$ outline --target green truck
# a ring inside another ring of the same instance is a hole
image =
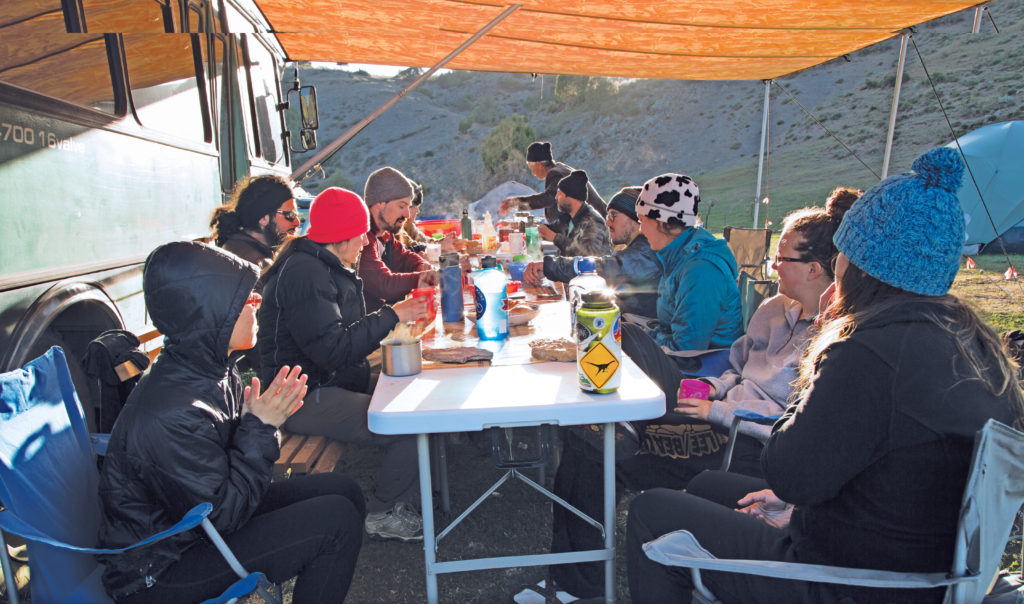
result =
[[[106,329],[123,328],[142,334],[149,324],[141,292],[141,265],[152,248],[167,241],[207,237],[209,216],[238,179],[248,174],[274,173],[289,178],[293,141],[301,152],[315,144],[315,95],[295,81],[282,86],[285,54],[252,2],[177,0],[123,3],[47,0],[5,0],[0,21],[0,225],[0,371],[12,370],[56,344],[64,347],[91,425],[98,386],[85,378],[80,362],[90,341]]]

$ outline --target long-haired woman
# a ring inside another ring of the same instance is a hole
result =
[[[957,515],[971,460],[974,434],[991,418],[1020,427],[1024,403],[1013,363],[1005,355],[1000,340],[962,301],[947,293],[958,270],[965,223],[956,195],[965,168],[954,150],[939,147],[915,160],[912,172],[887,179],[866,192],[848,212],[834,239],[838,249],[836,298],[801,367],[800,391],[765,446],[761,461],[765,481],[711,472],[698,476],[683,493],[655,489],[638,497],[631,506],[627,536],[630,590],[636,603],[668,598],[689,602],[689,569],[664,567],[645,558],[641,544],[667,532],[687,528],[717,557],[777,560],[912,572],[940,572],[950,569]],[[942,601],[943,590],[883,590],[773,579],[725,573],[705,573],[704,582],[725,602]]]

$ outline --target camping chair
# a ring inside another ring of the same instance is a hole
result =
[[[100,521],[99,478],[83,414],[62,349],[55,347],[18,370],[0,374],[0,497],[5,507],[0,513],[0,540],[4,531],[21,536],[28,542],[31,596],[34,602],[111,602],[101,583],[102,566],[92,557],[97,554],[118,554],[200,526],[241,579],[220,596],[207,602],[230,601],[256,590],[269,602],[278,602],[267,591],[268,582],[262,573],[246,573],[206,516],[212,511],[211,503],[202,503],[193,508],[173,527],[128,547],[116,549],[95,549]],[[9,558],[4,554],[0,558],[6,580],[11,579]],[[8,592],[11,604],[18,604],[16,586],[8,582]],[[107,441],[97,437],[93,442],[103,452]]]
[[[738,435],[738,429],[740,424],[745,421],[749,421],[763,425],[771,426],[782,417],[782,414],[767,416],[751,411],[739,409],[733,412],[733,419],[730,426],[729,440],[720,469],[722,471],[728,471],[731,465],[732,457]]]
[[[690,568],[694,576],[694,602],[713,603],[719,602],[701,581],[699,569],[750,574],[792,580],[833,583],[880,588],[927,588],[948,586],[944,604],[981,603],[996,573],[1009,531],[1024,498],[1024,434],[994,420],[989,420],[976,436],[973,461],[963,496],[956,535],[953,566],[950,572],[911,573],[770,561],[718,559],[702,548],[690,531],[674,531],[645,544],[643,548],[648,558],[662,564]]]
[[[764,301],[778,293],[778,282],[770,279],[756,279],[745,272],[739,272],[738,287],[740,293],[742,324],[745,332],[753,314]]]
[[[759,229],[725,226],[723,230],[723,236],[736,259],[740,273],[747,272],[753,279],[765,280],[767,276],[768,253],[772,234],[772,229]]]

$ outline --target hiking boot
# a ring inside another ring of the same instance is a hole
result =
[[[365,525],[367,533],[372,537],[382,539],[394,539],[406,542],[423,541],[423,524],[421,516],[405,502],[399,502],[391,509],[383,512],[369,513],[366,518]]]

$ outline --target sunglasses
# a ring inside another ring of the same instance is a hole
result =
[[[277,213],[282,215],[285,219],[291,222],[295,222],[299,221],[299,216],[297,212],[292,210],[278,210]]]
[[[245,305],[251,305],[254,309],[258,309],[262,302],[262,296],[254,292],[250,294],[245,303]]]
[[[798,258],[792,257],[776,256],[773,260],[774,263],[792,262],[793,263],[808,263],[815,262],[815,260],[807,258]]]

